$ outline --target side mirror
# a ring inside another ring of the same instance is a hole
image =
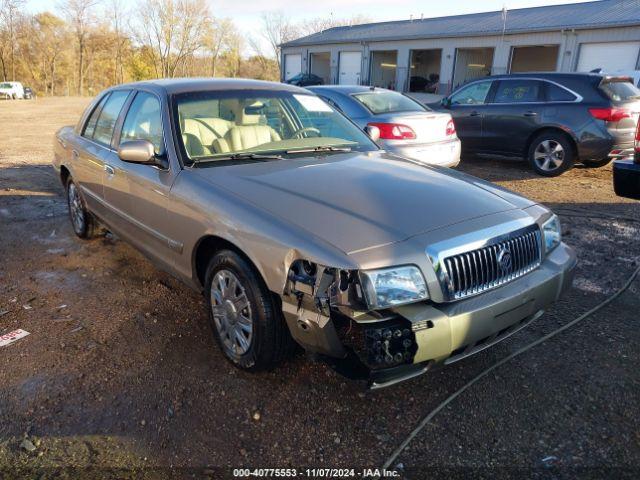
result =
[[[155,150],[153,144],[147,140],[131,140],[121,144],[118,150],[118,156],[122,161],[134,163],[148,164],[153,165],[157,164]]]
[[[445,108],[449,108],[451,105],[451,101],[449,97],[445,97],[441,99],[440,104],[441,106]]]
[[[380,130],[377,126],[371,125],[367,125],[364,130],[366,134],[370,137],[370,139],[376,142],[380,139],[380,134],[381,134]]]

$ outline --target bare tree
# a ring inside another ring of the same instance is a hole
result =
[[[280,70],[280,45],[299,37],[299,28],[281,11],[263,12],[261,16],[263,24],[261,34],[264,39],[268,42],[272,50],[272,52]]]
[[[370,22],[370,18],[363,15],[358,15],[346,18],[335,18],[332,13],[329,17],[318,17],[306,20],[301,22],[299,28],[299,33],[303,36],[312,35],[312,34],[321,32],[330,28],[345,26],[350,26],[362,24]]]
[[[12,81],[15,81],[16,64],[15,59],[15,54],[17,41],[16,34],[16,29],[17,23],[21,15],[21,8],[24,4],[26,0],[2,0],[0,3],[0,18],[4,27],[7,31],[7,35],[6,39],[9,45],[9,55],[11,62],[11,77]]]
[[[71,24],[77,45],[78,52],[77,65],[77,75],[78,79],[77,88],[78,95],[83,95],[84,89],[85,65],[85,60],[88,34],[91,27],[95,20],[94,15],[94,9],[98,4],[98,0],[65,0],[61,7],[62,10],[66,15]]]
[[[114,84],[124,83],[124,54],[125,48],[129,41],[125,26],[124,18],[128,18],[129,14],[124,0],[109,0],[107,7],[109,11],[110,23],[111,28],[116,40],[113,46],[114,76]]]
[[[205,0],[145,0],[140,5],[138,11],[140,19],[138,37],[142,43],[152,46],[156,62],[156,76],[167,77],[174,77],[179,67],[186,59],[204,46],[206,28],[210,18],[208,7]]]
[[[234,37],[238,36],[236,27],[231,20],[225,18],[221,19],[213,18],[208,26],[204,42],[206,49],[211,56],[211,76],[216,76],[217,72],[217,64],[221,53],[231,48]]]

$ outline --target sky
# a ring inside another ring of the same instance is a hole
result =
[[[500,10],[505,6],[509,9],[580,2],[582,0],[553,0],[549,1],[533,0],[448,0],[444,1],[412,0],[260,0],[209,0],[213,14],[218,17],[230,17],[242,32],[255,38],[261,24],[260,16],[262,12],[273,10],[283,10],[294,22],[310,18],[333,16],[341,18],[363,15],[374,21],[383,21],[409,19],[412,14],[417,19],[423,14],[425,18]],[[58,2],[50,0],[27,0],[27,9],[33,13],[45,10],[56,11]],[[134,7],[137,0],[130,0],[129,4]]]

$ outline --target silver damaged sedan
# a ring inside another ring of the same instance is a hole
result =
[[[558,218],[544,207],[491,184],[457,172],[433,168],[381,151],[370,138],[329,104],[307,90],[287,85],[245,80],[186,79],[153,81],[116,86],[98,95],[76,125],[57,131],[53,164],[66,191],[72,228],[80,238],[89,239],[106,227],[205,296],[212,333],[227,359],[240,368],[253,371],[273,367],[301,346],[342,373],[377,388],[422,374],[432,367],[458,361],[504,339],[540,316],[571,284],[576,260],[573,250],[562,242]]]

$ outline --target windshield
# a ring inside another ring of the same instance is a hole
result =
[[[317,96],[309,94],[272,90],[219,91],[186,93],[176,96],[174,105],[183,151],[191,161],[240,160],[255,161],[259,154],[277,155],[282,157],[310,151],[343,151],[347,150],[366,151],[377,150],[376,146],[365,133]]]
[[[371,91],[361,93],[353,94],[353,97],[366,107],[370,111],[374,114],[378,114],[402,112],[423,112],[427,109],[415,101],[401,94],[390,91]]]
[[[599,86],[612,101],[618,101],[635,100],[640,99],[640,90],[629,81],[625,79],[618,80],[606,81]]]

